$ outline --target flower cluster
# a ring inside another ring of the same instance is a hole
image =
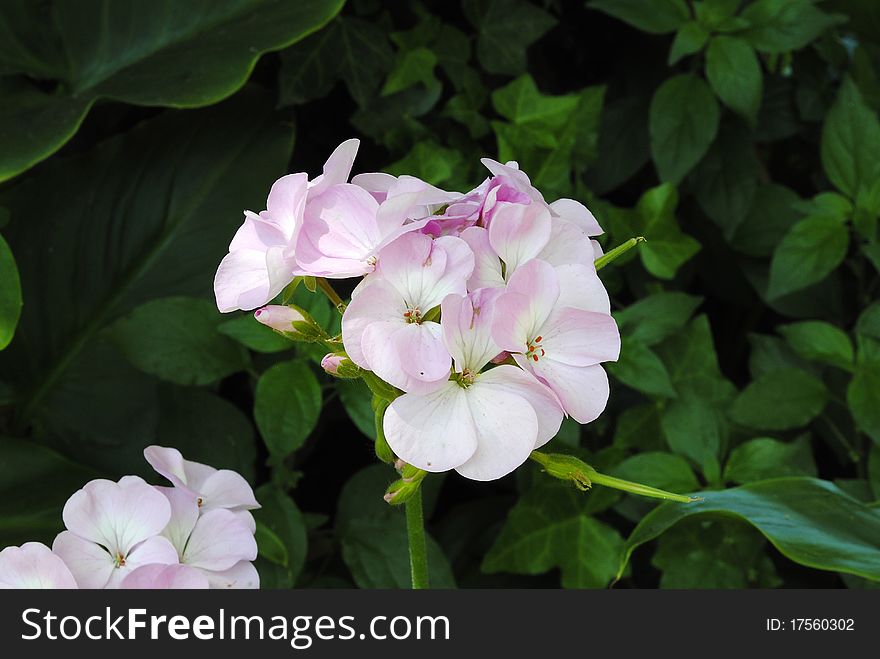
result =
[[[151,446],[143,452],[151,467],[171,482],[173,487],[151,486],[138,476],[125,476],[117,482],[101,479],[91,481],[69,498],[61,515],[66,529],[56,537],[51,550],[43,544],[31,542],[18,547],[6,547],[0,554],[0,588],[105,589],[158,589],[259,588],[259,577],[251,561],[256,559],[255,520],[249,511],[259,507],[250,486],[240,474],[185,460],[177,449]]]
[[[214,289],[220,311],[256,309],[268,303],[297,277],[343,278],[362,277],[342,318],[342,350],[335,350],[323,360],[327,371],[347,378],[339,369],[368,371],[393,387],[383,418],[384,436],[393,452],[408,464],[429,472],[454,470],[474,480],[494,480],[512,471],[556,434],[565,415],[586,424],[602,413],[609,395],[608,379],[600,363],[617,359],[621,340],[594,262],[603,253],[593,238],[603,231],[588,209],[570,198],[548,203],[517,164],[483,160],[491,176],[467,194],[444,191],[414,177],[372,173],[349,177],[359,141],[349,139],[335,150],[316,179],[297,173],[280,178],[271,188],[266,211],[246,216],[217,272]],[[293,337],[308,326],[306,315],[291,306],[272,305],[256,311],[257,320]]]

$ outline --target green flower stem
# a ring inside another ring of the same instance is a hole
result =
[[[429,589],[429,583],[426,540],[423,515],[421,490],[419,487],[414,494],[405,502],[406,519],[411,569],[412,589]]]
[[[590,479],[593,484],[598,484],[636,494],[643,496],[668,500],[683,503],[691,503],[701,500],[700,498],[677,494],[640,484],[628,481],[597,472],[590,473]]]
[[[644,237],[639,236],[630,239],[609,251],[599,258],[595,260],[594,264],[597,271],[612,262],[637,245],[638,243],[647,241]]]
[[[334,305],[340,314],[345,313],[346,305],[329,282],[325,278],[321,277],[316,279],[316,284]]]

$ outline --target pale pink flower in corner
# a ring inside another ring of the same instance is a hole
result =
[[[42,543],[30,542],[17,547],[7,547],[0,552],[0,589],[76,589],[78,584],[63,560]]]
[[[598,417],[604,409],[609,395],[608,378],[600,362],[617,360],[620,348],[620,338],[616,322],[605,310],[607,296],[584,300],[585,305],[594,305],[591,310],[567,305],[582,297],[579,292],[561,293],[559,273],[550,264],[536,259],[523,266],[511,277],[506,290],[498,299],[492,330],[493,337],[501,348],[511,353],[518,364],[532,373],[555,392],[567,413],[580,423],[587,423]]]
[[[134,569],[120,584],[119,589],[208,589],[210,585],[208,579],[201,571],[186,565],[173,565],[151,564]]]
[[[60,556],[73,575],[79,587],[88,589],[117,588],[123,579],[135,568],[149,564],[174,564],[178,562],[177,551],[167,539],[159,535],[170,519],[172,509],[166,498],[140,478],[135,476],[125,476],[118,483],[102,479],[91,481],[71,496],[64,507],[62,515],[66,530],[58,535],[53,544],[53,552]]]
[[[157,487],[156,489],[167,498],[171,506],[171,519],[161,534],[175,546],[180,564],[189,566],[201,571],[209,581],[213,575],[222,579],[222,574],[242,561],[254,561],[257,555],[257,546],[252,528],[244,518],[230,510],[218,508],[205,512],[200,510],[197,497],[186,489]]]
[[[474,266],[472,251],[460,238],[450,237],[434,239],[421,233],[407,233],[382,250],[379,269],[361,285],[342,317],[342,333],[345,350],[354,363],[373,372],[387,382],[405,391],[424,393],[441,386],[449,376],[451,358],[442,340],[440,324],[425,317],[450,293],[465,294],[467,280]]]
[[[185,459],[177,449],[152,445],[144,449],[144,457],[151,466],[174,485],[194,495],[200,508],[204,512],[215,509],[227,509],[240,514],[253,527],[253,517],[245,511],[259,508],[251,487],[241,475],[233,471],[224,469],[219,470],[207,465]]]
[[[561,405],[552,392],[528,373],[513,365],[501,365],[480,373],[481,369],[501,351],[491,336],[494,300],[503,292],[499,289],[483,289],[467,296],[449,295],[443,300],[441,319],[444,341],[454,360],[455,375],[438,389],[425,395],[406,394],[395,399],[387,409],[384,419],[384,431],[390,447],[405,462],[430,472],[440,472],[454,469],[467,478],[484,481],[497,479],[513,471],[527,459],[532,450],[549,441],[559,429],[563,416]]]
[[[244,223],[238,230],[229,246],[229,252],[221,262],[215,275],[214,288],[217,306],[224,313],[238,309],[250,310],[264,305],[276,296],[296,276],[302,273],[296,261],[295,244],[308,204],[313,203],[334,186],[347,181],[360,141],[353,139],[341,143],[324,164],[323,173],[310,182],[306,173],[285,175],[273,184],[267,199],[267,209],[257,214],[246,210]]]
[[[374,271],[381,250],[400,236],[423,227],[427,219],[420,219],[430,212],[432,206],[444,204],[459,195],[443,191],[412,176],[393,177],[386,174],[369,174],[354,177],[352,184],[332,186],[316,203],[308,206],[297,244],[297,259],[301,267],[312,275],[333,278],[345,278],[365,275]]]

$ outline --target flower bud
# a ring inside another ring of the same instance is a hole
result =
[[[350,360],[345,354],[335,353],[329,353],[321,359],[321,367],[330,375],[335,377],[348,379],[360,377],[360,368]]]
[[[406,502],[410,498],[419,490],[422,481],[428,473],[419,469],[415,469],[411,477],[402,478],[394,482],[388,487],[384,496],[384,500],[391,505],[399,505]]]
[[[534,450],[530,457],[535,461],[541,464],[547,474],[556,478],[572,482],[579,490],[586,491],[592,486],[590,476],[596,472],[594,468],[572,455],[558,454],[545,454]]]
[[[307,312],[293,305],[268,305],[255,311],[254,316],[257,321],[282,334],[292,340],[297,341],[314,342],[329,339],[329,335],[323,330]]]

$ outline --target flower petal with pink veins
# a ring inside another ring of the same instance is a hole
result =
[[[569,264],[578,264],[592,268],[595,260],[592,241],[579,229],[573,225],[562,221],[554,220],[551,226],[550,238],[545,246],[536,257],[547,262],[556,267]]]
[[[406,462],[429,472],[442,472],[458,467],[469,459],[477,449],[477,432],[467,400],[467,391],[454,382],[447,382],[437,391],[424,395],[406,394],[395,399],[387,409],[384,418],[384,429],[386,438],[394,453]]]
[[[494,303],[498,296],[503,293],[503,289],[483,288],[467,296],[449,295],[441,303],[441,323],[444,343],[454,361],[456,371],[460,373],[467,369],[472,373],[478,373],[490,360],[501,352],[491,333],[494,310]]]
[[[261,507],[255,498],[252,488],[244,477],[232,470],[222,469],[216,471],[206,479],[200,490],[203,511],[220,508],[225,509],[256,509]]]
[[[407,309],[403,299],[395,288],[385,281],[371,278],[365,279],[343,314],[342,323],[343,344],[350,359],[360,367],[370,369],[362,348],[363,331],[372,323],[391,321],[398,325],[403,323],[403,315]]]
[[[258,589],[260,585],[259,575],[255,567],[249,562],[245,561],[241,561],[230,569],[219,572],[203,571],[209,582],[211,589]]]
[[[481,162],[494,176],[505,177],[511,185],[521,192],[528,194],[533,201],[544,203],[544,199],[542,195],[531,183],[530,179],[519,167],[517,161],[508,161],[505,165],[489,158],[482,158]]]
[[[75,579],[78,587],[84,589],[103,589],[108,583],[116,567],[114,558],[104,548],[93,542],[82,538],[69,531],[63,531],[54,539],[52,551],[62,559]]]
[[[440,324],[432,322],[425,322],[419,325],[385,321],[370,324],[364,331],[361,346],[366,360],[371,370],[384,381],[406,392],[424,394],[440,388],[447,379],[451,364],[451,358],[442,343]],[[422,364],[404,364],[403,353],[411,348],[413,327],[417,327],[418,338],[429,342],[428,336],[432,336],[435,343],[433,350],[426,350],[426,354],[433,354],[432,362],[421,368],[425,375],[409,373],[414,368]]]
[[[586,265],[571,264],[556,267],[560,289],[560,295],[557,302],[557,306],[565,306],[610,315],[610,300],[606,290],[593,265]]]
[[[503,477],[525,462],[535,445],[538,434],[538,422],[536,412],[526,399],[497,385],[497,381],[485,387],[482,374],[466,391],[466,398],[476,433],[477,448],[468,460],[455,468],[458,473],[472,480],[487,481]]]
[[[147,539],[133,548],[125,558],[125,564],[115,568],[112,572],[105,588],[110,589],[118,588],[127,575],[139,567],[152,564],[160,564],[173,565],[179,562],[177,551],[168,539],[162,536],[156,536]]]
[[[222,571],[232,567],[241,560],[253,561],[257,557],[257,546],[253,535],[245,521],[229,510],[218,509],[206,512],[198,519],[186,545],[186,549],[181,558],[182,563],[198,568],[215,571]]]
[[[519,327],[529,327],[536,330],[542,325],[556,306],[560,293],[558,274],[550,264],[537,259],[533,259],[518,269],[509,278],[506,295],[499,298],[496,314],[496,329],[514,322]],[[524,307],[522,301],[509,303],[503,302],[508,294],[516,294],[524,296],[527,302]],[[511,311],[515,311],[516,317],[509,317],[499,309],[502,304],[512,306]],[[503,349],[511,350],[502,343],[496,334],[496,340]],[[532,335],[526,339],[533,339]]]
[[[524,368],[528,369],[549,386],[559,398],[566,413],[583,425],[594,420],[604,411],[609,395],[609,387],[607,375],[600,365],[586,366],[574,366],[550,359],[542,359],[535,363],[520,355],[514,355],[515,360]]]
[[[137,544],[161,532],[170,520],[171,510],[168,499],[137,476],[125,476],[117,483],[101,479],[91,481],[69,498],[63,509],[62,516],[67,529],[84,539],[101,545],[114,555],[118,553],[124,556]]]
[[[200,516],[200,511],[197,496],[187,490],[180,488],[156,487],[169,501],[172,513],[169,522],[163,530],[162,535],[168,539],[176,549],[178,556],[182,555],[188,540]]]
[[[534,203],[526,205],[521,204],[503,203],[496,210],[489,228],[489,238],[492,248],[506,264],[510,272],[514,272],[518,267],[537,256],[546,246],[551,234],[551,220],[549,211],[542,204]]]
[[[426,322],[421,324],[407,324],[395,333],[393,340],[403,369],[408,375],[416,379],[428,382],[448,379],[451,363],[450,355],[442,340],[442,332],[440,324],[435,322]]]
[[[488,230],[481,227],[474,226],[466,229],[462,232],[460,237],[468,244],[475,256],[475,264],[473,272],[467,283],[468,290],[473,291],[483,288],[503,288],[506,284],[502,272],[501,260],[490,244]]]
[[[208,579],[201,571],[186,565],[172,565],[152,564],[140,567],[134,570],[125,577],[120,584],[119,589],[208,589],[210,585]]]
[[[265,305],[279,293],[293,278],[299,269],[294,259],[285,259],[280,250],[267,250],[242,249],[228,254],[222,259],[214,278],[214,289],[216,304],[221,313],[225,313],[240,309],[251,310]]]
[[[577,201],[571,199],[563,198],[550,204],[549,206],[554,215],[560,219],[577,227],[588,236],[595,236],[603,234],[603,230],[594,216],[584,205]]]
[[[307,175],[303,173],[284,175],[271,186],[267,201],[267,214],[283,233],[288,242],[297,229],[302,216],[309,190],[308,179]]]
[[[0,551],[0,589],[76,589],[78,584],[63,560],[42,543],[28,542],[19,547],[11,546]]]
[[[610,315],[566,307],[559,307],[553,311],[547,321],[538,330],[541,334],[541,347],[548,357],[556,361],[576,366],[588,366],[606,361],[617,361],[620,350],[620,337],[616,322]],[[539,356],[539,361],[545,357]]]

